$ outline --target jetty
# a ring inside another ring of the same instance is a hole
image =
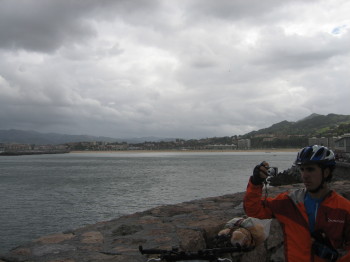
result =
[[[34,155],[51,154],[63,154],[70,153],[70,150],[27,150],[25,151],[6,151],[0,152],[0,156],[12,156],[29,155]]]

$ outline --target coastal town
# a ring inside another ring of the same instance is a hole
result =
[[[229,137],[183,140],[185,139],[177,139],[170,141],[148,142],[138,143],[116,142],[91,141],[85,142],[73,142],[56,145],[52,144],[46,145],[24,144],[14,143],[0,143],[0,155],[18,155],[41,154],[47,154],[68,153],[74,151],[130,151],[141,150],[146,151],[169,150],[185,151],[198,150],[220,151],[249,150],[266,150],[291,149],[297,149],[307,145],[311,145],[315,144],[327,146],[335,151],[341,160],[348,161],[350,158],[350,134],[344,134],[343,136],[335,137],[315,137],[300,139],[298,143],[293,143],[294,140],[290,139],[290,143],[282,142],[279,144],[275,141],[281,141],[281,138],[269,135],[254,137],[253,139],[247,138],[242,138],[237,136]]]

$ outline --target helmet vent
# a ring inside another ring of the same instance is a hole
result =
[[[314,156],[315,160],[323,159],[322,158],[324,152],[324,148],[320,148],[315,154]]]
[[[303,153],[302,151],[301,158],[304,159],[309,159],[311,156],[313,152],[311,147],[307,148]]]

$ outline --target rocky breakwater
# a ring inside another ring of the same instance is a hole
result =
[[[42,237],[34,241],[18,247],[5,254],[0,256],[0,262],[30,261],[43,262],[80,262],[94,261],[133,262],[144,261],[148,259],[139,253],[138,248],[140,244],[145,248],[156,248],[169,249],[173,247],[193,251],[211,246],[216,235],[228,220],[244,215],[242,203],[244,192],[221,196],[191,201],[173,205],[161,206],[145,211],[125,216],[109,221],[102,222],[74,230]],[[271,225],[270,236],[265,242],[250,252],[233,255],[233,261],[283,261],[283,241],[281,229],[277,222],[273,221]],[[333,183],[333,188],[349,199],[350,195],[350,181],[337,181]],[[269,195],[273,196],[280,192],[300,187],[302,184],[289,185],[269,188]]]

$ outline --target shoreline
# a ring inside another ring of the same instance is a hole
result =
[[[249,152],[254,153],[265,153],[284,152],[288,152],[295,153],[299,152],[300,148],[288,148],[284,149],[263,149],[241,150],[169,150],[116,150],[100,150],[102,151],[96,150],[73,150],[68,152],[73,154],[78,153],[87,153],[85,154],[94,153],[96,154],[101,153],[116,153],[114,154],[123,153],[236,153],[245,153]]]

